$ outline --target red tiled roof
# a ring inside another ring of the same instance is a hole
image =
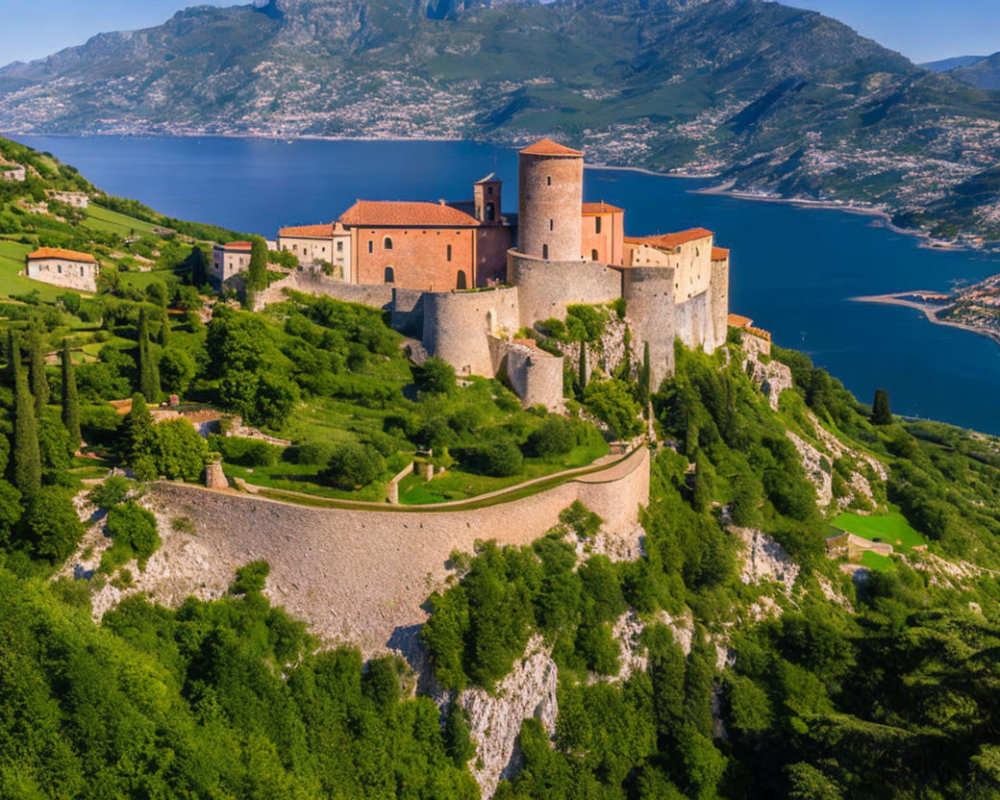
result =
[[[244,241],[237,241],[235,242],[230,242],[223,245],[216,245],[214,246],[226,250],[252,250],[252,243]]]
[[[720,261],[729,259],[730,252],[728,249],[713,247],[712,252],[711,261]]]
[[[334,224],[326,224],[280,228],[279,235],[283,237],[304,238],[314,238],[327,239],[332,238],[333,234]]]
[[[746,328],[752,324],[752,319],[736,314],[728,314],[728,325],[732,327],[741,328]]]
[[[455,208],[438,203],[390,201],[359,201],[342,214],[339,220],[343,225],[381,227],[478,227],[480,223],[473,217]]]
[[[648,245],[659,248],[671,250],[684,244],[713,236],[713,232],[703,228],[697,228],[675,233],[647,237],[625,238],[628,242]]]
[[[582,214],[585,216],[590,216],[617,213],[623,213],[624,209],[612,205],[602,201],[600,202],[584,202],[582,205]]]
[[[79,262],[97,263],[96,259],[93,255],[76,251],[53,248],[48,248],[42,247],[26,255],[28,260],[45,259],[53,258]]]
[[[582,151],[572,149],[546,138],[545,138],[521,150],[520,154],[547,156],[563,156],[580,157],[583,155]]]

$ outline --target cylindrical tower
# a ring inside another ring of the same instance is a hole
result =
[[[583,153],[544,138],[519,152],[519,192],[518,251],[525,254],[554,261],[581,260]]]

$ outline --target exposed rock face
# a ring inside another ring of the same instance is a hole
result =
[[[530,718],[538,718],[550,735],[554,734],[558,708],[557,695],[558,669],[551,657],[551,648],[546,647],[540,636],[535,636],[528,643],[525,657],[498,685],[492,695],[481,689],[465,690],[457,700],[469,713],[472,739],[475,745],[477,761],[472,765],[472,771],[482,790],[482,796],[487,799],[492,797],[500,780],[517,775],[522,763],[517,741],[523,721]]]
[[[792,377],[790,368],[774,360],[762,359],[766,345],[765,341],[754,335],[744,332],[742,339],[745,356],[743,367],[754,385],[758,387],[768,399],[772,409],[777,410],[780,396],[782,392],[793,387]]]
[[[802,460],[802,464],[807,476],[816,488],[818,504],[822,507],[829,505],[833,498],[832,487],[832,468],[831,461],[820,450],[791,431],[786,431],[786,435],[795,446]]]
[[[728,529],[744,541],[746,550],[741,568],[740,579],[745,584],[758,584],[764,582],[776,582],[781,584],[785,593],[790,594],[801,568],[789,557],[780,544],[761,531],[747,528],[732,527]]]

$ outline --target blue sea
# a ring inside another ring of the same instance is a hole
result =
[[[995,434],[1000,433],[1000,346],[986,337],[929,323],[913,309],[851,302],[850,297],[918,289],[944,290],[1000,272],[1000,255],[923,250],[915,239],[878,226],[871,218],[848,213],[690,193],[704,183],[626,171],[591,169],[585,173],[585,199],[606,201],[626,208],[626,233],[637,236],[704,226],[716,232],[717,245],[731,248],[731,310],[749,317],[772,333],[777,344],[803,350],[867,403],[878,386],[888,389],[895,413],[937,419]],[[448,200],[470,198],[472,182],[494,171],[504,180],[504,211],[516,211],[516,152],[470,142],[290,141],[208,138],[17,137],[20,141],[68,162],[109,193],[135,198],[171,216],[208,222],[273,238],[279,226],[331,221],[357,199]]]

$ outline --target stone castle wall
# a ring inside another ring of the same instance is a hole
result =
[[[513,335],[519,327],[518,288],[497,288],[489,291],[425,293],[423,297],[423,344],[427,351],[448,361],[459,374],[473,374],[494,377],[500,365],[495,363],[488,336],[503,333]]]
[[[714,337],[715,347],[720,346],[725,343],[728,331],[729,297],[729,259],[712,262],[712,274],[710,287],[713,322]]]
[[[676,335],[688,348],[695,349],[701,346],[707,352],[712,352],[716,348],[714,329],[714,323],[710,289],[683,303],[678,304],[675,309],[675,317]]]
[[[393,300],[393,287],[388,285],[368,285],[348,284],[318,273],[302,271],[294,271],[284,278],[273,283],[266,289],[257,293],[253,308],[256,312],[273,303],[285,300],[284,290],[289,289],[316,296],[329,296],[342,301],[358,303],[376,308],[387,308]]]
[[[567,306],[574,304],[599,304],[612,302],[622,296],[622,274],[618,269],[596,262],[583,261],[579,259],[563,261],[545,261],[517,251],[508,252],[507,282],[518,288],[520,305],[520,326],[529,327],[538,321],[553,317],[565,318]]]
[[[519,211],[518,250],[537,257],[546,256],[554,261],[578,259],[581,255],[582,221],[581,217],[583,164],[583,156],[544,156],[521,153],[519,159]]]
[[[675,271],[668,267],[635,267],[624,271],[624,295],[626,303],[626,316],[631,326],[636,358],[641,364],[645,344],[649,343],[651,372],[651,387],[655,392],[663,379],[672,374],[674,369],[674,342],[678,332],[674,295],[675,289]]]
[[[516,501],[466,511],[352,510],[315,509],[229,492],[214,492],[186,485],[164,482],[155,484],[148,498],[166,518],[186,516],[197,521],[197,536],[163,529],[164,547],[151,559],[170,558],[171,574],[163,585],[143,586],[165,602],[181,603],[188,594],[203,596],[224,592],[237,568],[260,558],[269,562],[268,595],[296,617],[306,620],[312,631],[327,642],[350,641],[371,657],[396,646],[404,650],[427,615],[421,604],[449,577],[448,558],[453,549],[471,553],[476,540],[495,540],[503,544],[526,545],[558,523],[558,513],[577,499],[603,517],[607,531],[631,535],[638,523],[638,511],[649,499],[649,452],[642,447],[625,460],[606,469]],[[187,573],[179,568],[185,558],[197,560],[198,568]]]
[[[559,409],[563,405],[564,391],[563,369],[564,359],[524,345],[508,344],[504,363],[507,377],[512,387],[526,406],[542,405],[551,410]]]

